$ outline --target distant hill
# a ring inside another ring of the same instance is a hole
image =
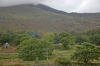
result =
[[[25,30],[34,30],[46,32],[55,32],[70,31],[75,31],[80,32],[87,31],[87,30],[100,28],[100,13],[68,13],[61,11],[59,11],[48,6],[42,4],[36,5],[28,4],[30,5],[21,5],[6,7],[0,7],[0,28],[14,29]]]

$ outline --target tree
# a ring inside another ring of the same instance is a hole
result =
[[[27,35],[23,37],[20,39],[20,42],[22,42],[31,38],[29,35]]]
[[[88,42],[89,40],[88,36],[86,35],[79,35],[78,37],[77,35],[75,42],[81,44],[84,42]]]
[[[26,31],[25,34],[28,34],[30,37],[35,38],[42,38],[42,33],[40,33],[36,31]]]
[[[43,39],[47,40],[49,42],[53,43],[54,39],[54,33],[50,32],[52,33],[45,33],[43,37]]]
[[[14,44],[14,39],[19,35],[13,31],[14,32],[10,34],[9,38],[10,44]]]
[[[26,34],[19,34],[14,40],[15,44],[18,45],[20,44],[21,40],[22,37],[29,36]]]
[[[0,42],[3,44],[7,42],[9,42],[10,38],[8,37],[11,35],[7,34],[3,34],[0,38]]]
[[[96,34],[90,37],[90,42],[97,45],[100,45],[100,35],[98,34]]]
[[[24,60],[31,61],[36,59],[37,58],[40,60],[44,59],[49,56],[52,55],[53,49],[53,47],[51,43],[46,41],[42,39],[32,38],[28,39],[30,40],[26,40],[22,42],[18,45],[17,50],[19,54],[19,57]],[[47,53],[47,54],[46,55],[46,53]],[[47,57],[47,55],[48,55],[48,56]]]
[[[69,33],[65,32],[67,33],[63,32],[58,35],[62,38],[65,37],[68,37],[69,35]],[[70,33],[70,35],[71,35],[71,34]]]
[[[71,40],[66,37],[65,37],[61,39],[62,45],[65,50],[67,49],[71,49],[70,48],[71,43],[70,45],[71,41]]]
[[[53,38],[54,42],[52,43],[56,44],[59,44],[60,40],[60,36],[59,35],[55,33],[54,36],[54,40]]]
[[[74,36],[69,33],[61,33],[59,34],[60,36],[62,45],[64,48],[65,49],[69,49],[71,45],[73,45],[75,41]]]
[[[90,43],[85,42],[81,44],[83,45],[79,47],[78,46],[76,52],[71,56],[71,60],[72,59],[78,62],[88,63],[94,60],[99,60],[100,54],[99,50],[100,52],[100,48],[99,48],[94,45]]]

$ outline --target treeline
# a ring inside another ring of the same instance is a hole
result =
[[[20,44],[21,38],[27,36],[31,37],[32,38],[41,38],[43,33],[40,33],[36,31],[25,31],[15,30],[1,29],[0,30],[0,44],[2,45],[7,42],[12,45],[16,45]]]
[[[96,29],[98,30],[90,30],[82,33],[78,33],[76,37],[75,35],[76,39],[76,41],[75,42],[79,44],[82,44],[84,42],[88,42],[96,45],[100,45],[100,29]]]
[[[41,39],[44,38],[49,41],[53,43],[54,44],[64,43],[63,44],[65,43],[74,44],[82,44],[84,42],[88,42],[96,45],[100,45],[100,29],[95,30],[91,30],[84,32],[80,33],[74,32],[76,31],[68,32],[55,33],[51,32],[46,33],[35,31],[26,31],[12,30],[4,29],[0,29],[0,43],[1,45],[7,42],[10,44],[15,44],[16,45],[20,44],[20,43],[23,39],[24,37],[28,38],[28,37],[32,38],[37,38]],[[27,37],[25,36],[29,36]],[[65,48],[66,50],[66,47]]]

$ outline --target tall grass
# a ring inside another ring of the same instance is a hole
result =
[[[17,59],[18,58],[18,54],[13,54],[3,53],[5,54],[0,54],[0,60],[5,59]]]

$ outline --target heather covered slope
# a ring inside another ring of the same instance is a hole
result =
[[[17,5],[19,6],[4,7],[0,7],[0,28],[16,29],[25,30],[34,30],[48,32],[46,31],[51,32],[51,31],[54,32],[69,31],[74,31],[81,32],[86,31],[90,29],[93,29],[100,28],[100,13],[85,14],[71,13],[67,13],[60,11],[58,11],[47,6],[43,5],[41,6],[43,7],[39,7],[42,5],[35,6],[29,5]]]

